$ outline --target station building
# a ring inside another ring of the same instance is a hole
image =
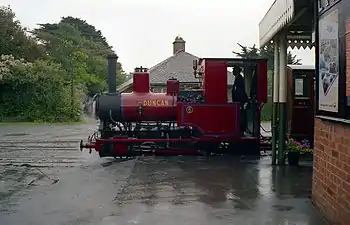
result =
[[[315,206],[331,224],[348,225],[350,220],[350,0],[275,0],[259,25],[260,46],[274,45],[275,49],[274,103],[283,107],[287,100],[286,69],[286,53],[288,47],[296,48],[315,48],[315,78],[316,83],[315,94],[314,133],[314,153],[312,199]]]

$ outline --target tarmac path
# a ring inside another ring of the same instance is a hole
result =
[[[100,159],[96,153],[80,152],[78,147],[80,139],[84,139],[96,129],[96,123],[76,125],[0,125],[0,225],[118,225],[137,224],[152,225],[181,224],[202,225],[217,224],[254,225],[321,225],[326,224],[313,208],[310,201],[311,179],[312,167],[307,164],[297,167],[271,167],[269,156],[256,159],[213,157],[208,159],[201,157],[141,157],[126,161],[110,159]]]

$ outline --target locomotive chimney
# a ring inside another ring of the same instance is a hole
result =
[[[179,52],[185,52],[185,43],[186,43],[183,39],[182,37],[178,36],[175,39],[174,43],[173,41],[173,53],[174,55]]]
[[[107,56],[108,62],[108,89],[109,93],[116,93],[116,84],[117,66],[117,62],[118,56],[115,54],[111,54]]]

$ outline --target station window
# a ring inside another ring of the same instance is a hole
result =
[[[300,75],[298,74],[294,79],[294,94],[296,99],[299,98],[309,98],[310,96],[310,91],[312,91],[308,89],[310,89],[309,77],[306,75]]]

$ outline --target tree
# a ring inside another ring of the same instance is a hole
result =
[[[241,50],[242,51],[238,52],[233,51],[234,54],[239,57],[244,58],[265,58],[269,60],[268,62],[269,68],[269,69],[273,69],[274,65],[274,48],[271,46],[264,48],[258,48],[254,45],[251,47],[244,46],[238,43],[239,47],[240,45]],[[301,59],[297,59],[297,56],[292,54],[289,50],[287,56],[287,63],[290,64],[300,65],[301,63]]]
[[[27,35],[27,29],[23,28],[18,20],[15,20],[15,13],[8,7],[0,6],[0,54],[7,55],[12,55],[17,58],[23,58],[29,61],[32,61],[42,56],[43,54],[43,50],[41,46],[37,44],[34,39]]]
[[[100,31],[96,31],[95,27],[88,24],[83,20],[71,17],[66,17],[56,24],[40,24],[39,27],[32,32],[35,37],[44,45],[47,57],[56,62],[62,64],[65,70],[70,73],[75,67],[76,82],[84,84],[88,95],[94,95],[95,93],[105,91],[107,88],[106,82],[107,78],[107,63],[106,58],[108,54],[114,53],[114,52],[105,40]],[[117,63],[117,67],[120,68],[117,75],[117,85],[120,85],[125,79],[126,73],[123,71],[121,63]]]
[[[88,24],[83,20],[71,17],[64,17],[61,22],[41,24],[37,29],[30,31],[22,27],[19,21],[15,20],[15,13],[8,7],[0,7],[0,121],[10,118],[10,119],[30,121],[44,121],[55,122],[60,121],[79,120],[85,96],[90,95],[107,90],[107,55],[113,52],[112,47],[108,45],[106,38],[102,36],[101,32],[96,30],[94,26]],[[118,63],[117,85],[124,81],[126,75],[122,68],[122,64]],[[73,74],[74,74],[73,93],[71,89]]]
[[[96,43],[100,43],[106,48],[111,50],[112,48],[107,42],[105,37],[102,34],[100,30],[98,30],[93,26],[87,23],[86,21],[79,18],[75,18],[70,16],[66,17],[62,17],[61,22],[62,23],[66,23],[75,26],[77,30],[79,30],[83,36],[90,40],[94,41]]]

